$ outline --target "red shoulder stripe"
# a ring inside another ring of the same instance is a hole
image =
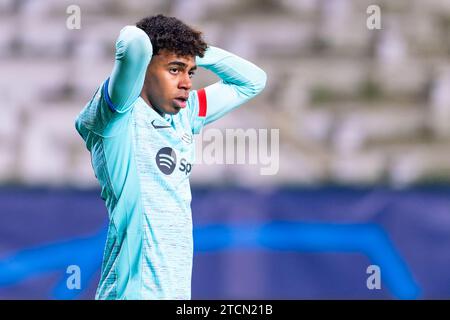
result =
[[[206,115],[207,107],[207,103],[205,89],[203,88],[199,90],[197,90],[197,91],[199,103],[199,112],[198,116],[201,117],[205,117]]]

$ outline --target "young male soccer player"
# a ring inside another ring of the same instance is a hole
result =
[[[262,91],[265,86],[266,76],[265,72],[253,64],[224,50],[206,44],[198,31],[194,30],[176,18],[158,15],[143,19],[134,26],[127,26],[122,29],[116,43],[115,63],[110,77],[106,79],[76,119],[76,129],[83,138],[90,153],[94,172],[101,186],[101,197],[105,201],[109,216],[109,226],[103,260],[101,277],[95,299],[190,299],[193,252],[192,222],[190,205],[191,197],[189,178],[194,157],[193,134],[198,134],[204,125],[216,120]],[[198,66],[211,70],[222,80],[200,90],[192,90],[191,78]]]

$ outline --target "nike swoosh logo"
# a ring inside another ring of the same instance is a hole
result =
[[[154,120],[151,122],[152,126],[156,129],[169,128],[172,126],[168,126],[162,125],[164,126],[156,125],[154,124],[155,120]]]

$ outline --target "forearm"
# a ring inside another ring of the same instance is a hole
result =
[[[206,52],[204,58],[197,57],[196,61],[199,67],[203,67],[215,73],[222,80],[206,88],[205,89],[208,102],[208,106],[206,123],[209,123],[221,117],[233,109],[257,95],[264,89],[267,77],[265,72],[260,68],[254,64],[229,52],[219,48],[210,46]]]
[[[144,31],[134,26],[126,26],[121,31],[116,43],[116,50],[114,67],[110,77],[108,88],[108,93],[115,110],[120,113],[126,111],[139,96],[145,79],[145,74],[153,52],[150,39]]]
[[[256,65],[225,50],[211,46],[209,46],[203,58],[197,57],[196,63],[197,61],[198,66],[203,67],[213,72],[218,76],[226,83],[238,86],[243,93],[252,96],[258,94],[265,87],[266,79],[266,75],[264,71]]]

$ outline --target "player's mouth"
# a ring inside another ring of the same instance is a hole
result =
[[[185,108],[186,106],[186,104],[188,97],[183,96],[179,96],[174,99],[175,104],[179,107],[181,108]]]

